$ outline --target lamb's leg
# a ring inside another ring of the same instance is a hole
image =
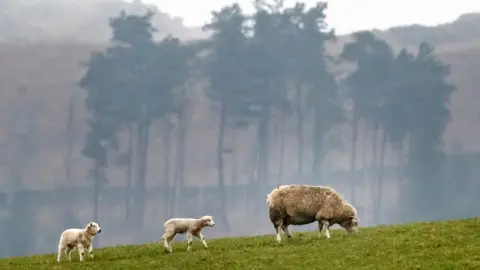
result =
[[[186,234],[187,242],[187,251],[190,251],[192,243],[193,243],[193,237],[191,232],[187,232]]]
[[[64,247],[63,249],[62,245],[59,244],[58,249],[57,258],[57,262],[59,263],[61,262],[61,258],[63,251],[64,253]]]
[[[71,253],[73,250],[73,248],[67,247],[65,250],[65,254],[68,258],[69,261],[71,261]]]
[[[93,259],[94,258],[93,249],[93,243],[91,243],[88,249],[89,257]]]
[[[292,237],[292,236],[288,229],[288,225],[283,224],[282,226],[282,230],[284,231],[288,238],[289,239],[293,238]]]
[[[167,231],[166,231],[162,238],[163,238],[165,251],[167,253],[172,253],[172,249],[171,242],[174,238],[176,234],[175,232]]]
[[[200,232],[199,232],[194,235],[194,236],[198,238],[202,241],[202,245],[203,244],[205,248],[208,248],[207,244],[202,233]]]
[[[82,244],[78,244],[77,248],[79,253],[80,261],[83,261],[84,260],[85,250],[84,246]]]

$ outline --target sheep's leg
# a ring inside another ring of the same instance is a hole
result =
[[[80,261],[83,261],[84,260],[85,250],[84,246],[81,244],[80,243],[77,247],[79,253]]]
[[[68,258],[69,261],[71,261],[71,253],[73,250],[73,248],[67,247],[65,250],[65,254]]]
[[[168,253],[172,253],[172,249],[171,242],[174,238],[176,234],[176,233],[168,231],[163,235],[162,239],[163,237],[165,252]]]
[[[60,263],[61,261],[62,254],[65,250],[60,244],[58,248],[57,258],[57,262]]]
[[[329,226],[330,226],[329,222],[324,220],[325,221],[322,221],[324,227],[325,225],[325,234],[328,240],[330,237]]]
[[[281,228],[283,224],[281,221],[277,223],[274,223],[274,227],[276,231],[276,240],[279,244],[281,241],[281,236],[280,234]]]
[[[187,251],[190,251],[192,243],[193,243],[193,238],[192,233],[188,232],[187,232],[186,236],[187,240]]]
[[[288,225],[283,224],[282,226],[282,230],[284,231],[288,238],[289,239],[293,238],[292,237],[291,233],[289,232]]]
[[[203,235],[201,232],[199,232],[194,235],[194,236],[200,239],[202,242],[205,248],[206,248],[208,247]]]
[[[89,257],[93,259],[94,258],[93,249],[93,243],[91,243],[88,249]]]
[[[320,221],[318,221],[318,238],[321,238],[321,232],[323,228],[323,223]]]

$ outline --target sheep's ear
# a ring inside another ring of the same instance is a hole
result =
[[[91,227],[94,225],[90,222],[88,226]]]

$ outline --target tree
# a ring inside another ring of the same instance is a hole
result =
[[[109,142],[113,150],[118,148],[116,136],[121,127],[127,125],[132,127],[135,133],[132,152],[129,161],[136,165],[132,168],[135,181],[133,199],[136,225],[141,226],[143,223],[146,199],[146,177],[148,157],[149,133],[150,127],[154,120],[163,117],[172,111],[173,90],[183,84],[186,61],[183,57],[183,50],[178,39],[168,37],[159,44],[154,43],[153,34],[156,30],[150,23],[151,18],[155,13],[149,12],[142,16],[128,15],[121,11],[120,16],[110,19],[109,25],[112,29],[112,45],[103,53],[98,53],[92,56],[87,72],[80,85],[88,90],[87,107],[92,112],[94,120],[90,124],[90,133],[83,154],[96,160],[94,174],[96,178],[101,174],[99,168],[107,166],[106,157],[106,146]]]
[[[319,179],[321,163],[327,151],[323,147],[327,133],[342,120],[342,110],[338,103],[338,98],[335,78],[327,68],[329,57],[326,53],[324,47],[326,42],[334,39],[334,32],[326,30],[325,16],[326,3],[320,2],[307,10],[305,3],[297,3],[293,8],[285,8],[277,20],[278,25],[276,31],[269,31],[277,34],[277,38],[273,39],[275,43],[276,61],[273,66],[283,66],[283,69],[277,71],[277,76],[287,79],[282,83],[287,86],[292,85],[295,92],[295,109],[297,117],[298,163],[298,173],[301,178],[303,174],[304,124],[306,117],[306,109],[313,111],[313,135],[314,141],[313,152],[312,177]],[[278,91],[271,94],[282,97]],[[289,105],[280,99],[279,103]]]
[[[224,167],[225,135],[228,122],[230,118],[240,114],[242,112],[248,111],[249,97],[245,92],[247,88],[246,84],[247,80],[241,60],[245,55],[247,39],[245,35],[245,17],[238,3],[223,8],[217,12],[212,12],[212,21],[204,26],[204,29],[212,31],[212,35],[206,44],[208,50],[208,54],[205,65],[205,74],[209,81],[210,86],[207,93],[208,96],[219,104],[219,118],[217,148],[217,170],[220,192],[221,222],[228,231],[229,225],[226,214],[226,197]]]
[[[310,87],[309,100],[313,110],[313,121],[314,126],[313,131],[313,153],[312,176],[312,181],[318,181],[322,178],[320,171],[322,162],[326,153],[324,146],[326,136],[332,128],[339,124],[343,119],[343,111],[341,106],[336,83],[334,76],[328,70],[328,61],[329,57],[325,51],[325,43],[335,38],[333,30],[326,31],[327,25],[325,21],[327,4],[324,2],[318,2],[315,6],[307,10],[302,17],[300,21],[303,35],[300,36],[304,47],[299,50],[299,52],[310,55],[310,60],[305,56],[303,56],[304,77],[306,82]]]
[[[343,59],[356,64],[356,69],[346,79],[346,84],[350,93],[350,97],[353,102],[352,134],[350,167],[351,175],[351,199],[355,202],[355,170],[356,152],[358,137],[359,120],[365,119],[367,125],[373,126],[372,167],[372,171],[376,168],[377,150],[377,141],[380,124],[379,116],[381,115],[387,94],[393,83],[392,79],[394,54],[392,48],[385,42],[377,38],[371,32],[363,31],[354,34],[355,41],[345,45],[340,56]],[[374,188],[376,187],[375,182],[371,182],[372,194],[377,194]],[[374,205],[379,205],[376,196],[373,196],[374,201]],[[373,173],[374,180],[379,175]],[[386,144],[382,143],[382,149],[384,150]]]
[[[409,216],[414,220],[424,219],[431,220],[440,218],[446,209],[442,196],[445,192],[444,171],[444,155],[442,149],[442,139],[444,131],[450,119],[450,111],[447,106],[451,95],[455,90],[454,86],[447,82],[447,78],[450,73],[450,67],[438,60],[432,47],[426,43],[421,43],[418,48],[418,52],[414,57],[410,55],[404,56],[408,68],[403,71],[408,73],[403,75],[404,79],[409,78],[399,90],[404,98],[406,106],[405,113],[408,120],[409,151],[408,162],[410,180],[406,190],[402,193],[407,209],[416,209]]]
[[[257,140],[258,182],[266,182],[269,171],[269,139],[271,120],[273,107],[279,104],[283,98],[279,90],[285,88],[285,81],[282,75],[285,75],[285,63],[282,58],[283,47],[284,41],[281,29],[282,23],[282,14],[281,16],[282,1],[276,1],[272,4],[269,4],[265,1],[256,1],[256,11],[252,19],[253,26],[252,33],[248,49],[249,61],[248,72],[252,89],[256,90],[253,97],[253,103],[258,109]]]

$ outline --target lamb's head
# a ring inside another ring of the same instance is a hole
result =
[[[357,233],[358,231],[358,223],[357,212],[355,208],[349,204],[348,203],[344,206],[343,217],[339,223],[339,225],[345,229],[350,233]]]
[[[215,223],[212,216],[204,216],[200,218],[202,221],[202,225],[205,227],[211,227],[215,226]]]
[[[97,235],[95,234],[101,233],[101,229],[98,223],[94,222],[90,222],[86,227],[87,232],[92,235]]]

